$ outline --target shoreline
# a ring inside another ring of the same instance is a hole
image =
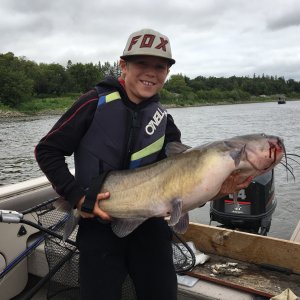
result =
[[[61,115],[66,112],[65,111],[53,110],[37,112],[33,113],[29,113],[17,111],[5,111],[0,109],[0,119],[14,118],[23,117],[34,117],[38,116],[57,115]]]
[[[15,110],[4,110],[0,108],[0,119],[14,118],[21,117],[34,117],[39,116],[56,115],[60,115],[64,114],[67,110],[45,110],[37,112],[32,113],[28,112],[23,112]],[[199,103],[183,105],[171,104],[162,104],[163,107],[167,109],[174,108],[183,108],[194,107],[211,106],[230,105],[241,104],[262,103],[266,103],[271,102],[275,104],[277,104],[277,100],[270,100],[270,99],[266,101],[242,101],[233,103],[231,102],[223,102],[203,103]],[[294,101],[300,101],[300,99],[288,99],[287,102]]]

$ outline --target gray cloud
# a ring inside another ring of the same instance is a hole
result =
[[[2,0],[0,4],[0,53],[12,52],[17,56],[25,56],[32,61],[49,63],[54,61],[65,65],[70,58],[74,62],[114,62],[118,60],[129,34],[138,29],[148,27],[155,29],[169,36],[174,57],[177,62],[172,68],[171,74],[182,73],[192,78],[199,75],[210,76],[250,76],[262,73],[300,80],[299,56],[300,50],[300,13],[300,2],[296,0],[217,0],[213,1],[207,0],[164,0],[117,0],[113,1],[95,0],[51,0]]]
[[[300,24],[300,6],[298,1],[288,1],[286,6],[282,7],[283,8],[279,11],[281,12],[276,12],[271,16],[267,25],[269,29],[274,30],[279,30],[288,28],[294,26],[299,26]]]

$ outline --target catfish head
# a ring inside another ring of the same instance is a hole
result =
[[[267,172],[275,167],[282,159],[285,153],[285,149],[284,144],[282,139],[276,136],[269,135],[263,134],[250,134],[252,135],[247,135],[235,137],[227,140],[223,140],[224,146],[228,148],[229,153],[235,162],[236,168],[232,175],[240,176],[242,180],[250,176],[255,177],[262,174]]]

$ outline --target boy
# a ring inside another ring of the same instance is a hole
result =
[[[93,89],[82,96],[61,118],[52,129],[39,143],[36,148],[36,159],[58,194],[62,195],[71,205],[78,208],[81,216],[77,238],[80,255],[80,287],[81,299],[121,299],[121,286],[128,273],[133,281],[138,299],[169,299],[177,299],[177,283],[172,258],[171,233],[166,222],[161,218],[153,218],[148,220],[127,237],[119,238],[112,232],[109,222],[110,216],[99,208],[98,201],[109,198],[109,192],[100,194],[86,202],[86,195],[93,184],[93,179],[102,180],[98,176],[111,170],[134,168],[155,162],[163,158],[165,144],[172,141],[180,141],[180,132],[175,125],[172,118],[160,104],[158,94],[165,82],[171,66],[175,61],[172,57],[169,39],[160,33],[150,29],[143,29],[130,35],[120,61],[122,74],[121,78],[106,78]],[[75,177],[72,176],[65,162],[65,156],[74,154],[75,163]],[[157,112],[161,117],[154,128],[147,126]],[[143,154],[138,161],[132,161],[132,155],[138,151]],[[145,150],[150,145],[155,145],[150,152]]]

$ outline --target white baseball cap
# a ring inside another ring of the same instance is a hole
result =
[[[127,59],[132,56],[141,55],[146,55],[160,57],[167,59],[171,65],[175,63],[175,61],[172,57],[171,49],[170,44],[168,37],[158,32],[151,29],[143,29],[136,32],[132,33],[129,37],[125,48],[121,57],[123,59]]]

